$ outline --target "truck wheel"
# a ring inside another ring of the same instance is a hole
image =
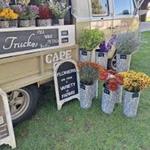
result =
[[[16,125],[19,123],[20,123],[29,118],[32,116],[36,109],[38,98],[38,90],[36,86],[30,86],[20,89],[15,90],[9,93],[8,94],[9,103],[10,107],[10,110],[12,118],[13,124]]]
[[[114,55],[113,58],[108,61],[108,68],[114,70],[116,70],[116,55]]]

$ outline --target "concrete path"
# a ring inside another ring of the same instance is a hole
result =
[[[140,31],[142,32],[146,31],[150,31],[150,22],[142,22],[140,26]]]

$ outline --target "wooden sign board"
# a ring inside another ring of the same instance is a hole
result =
[[[9,107],[8,100],[6,93],[0,89],[0,145],[5,144],[6,144],[10,145],[13,149],[16,148],[16,145],[14,133],[12,123]]]
[[[20,28],[12,29],[10,28],[6,30],[7,29],[0,29],[0,58],[17,55],[22,54],[31,53],[33,52],[46,50],[54,48],[62,48],[68,46],[75,45],[75,29],[74,25],[68,25],[66,26],[61,26],[41,27],[32,28],[34,27],[25,28]]]
[[[57,101],[57,108],[59,111],[62,107],[62,106],[64,103],[76,98],[78,99],[80,98],[79,93],[79,73],[77,65],[75,61],[71,60],[65,60],[67,61],[62,61],[55,64],[54,65],[54,75],[55,89]]]

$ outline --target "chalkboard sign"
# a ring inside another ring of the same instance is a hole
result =
[[[5,32],[7,31],[0,32],[0,54],[5,54],[17,52],[26,51],[43,48],[53,47],[54,46],[58,46],[59,44],[59,33],[58,28],[54,28],[50,29],[43,29],[23,30],[9,31]]]
[[[68,60],[66,61],[60,62],[55,65],[54,66],[54,74],[55,88],[57,100],[57,107],[59,111],[64,103],[73,99],[78,98],[79,100],[79,76],[77,67],[76,63],[72,60]]]
[[[12,121],[9,108],[8,99],[6,94],[1,88],[0,91],[0,145],[6,144],[10,145],[13,149],[16,148],[16,143],[15,139],[14,132],[12,124]]]

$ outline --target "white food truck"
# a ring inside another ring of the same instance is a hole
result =
[[[33,114],[36,109],[36,105],[39,97],[39,87],[43,84],[53,79],[53,63],[61,60],[70,59],[78,60],[78,38],[80,37],[80,33],[85,29],[93,29],[97,28],[104,31],[106,39],[115,33],[116,34],[123,31],[129,30],[131,31],[138,30],[139,24],[139,20],[136,1],[132,0],[68,0],[68,5],[71,5],[71,9],[69,13],[65,16],[65,25],[59,26],[60,25],[55,26],[39,27],[7,28],[0,29],[0,88],[6,92],[8,96],[12,119],[15,124],[21,122],[29,117]],[[115,54],[113,49],[109,54],[109,61],[112,62]]]

